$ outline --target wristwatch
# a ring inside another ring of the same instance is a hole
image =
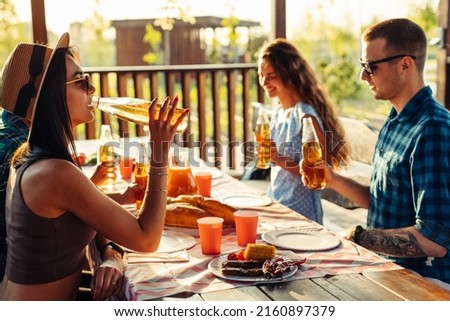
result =
[[[125,252],[122,247],[121,247],[115,243],[111,241],[111,242],[106,243],[101,249],[99,252],[100,253],[100,257],[103,261],[104,258],[103,257],[105,249],[109,246],[120,254],[122,258]]]
[[[364,228],[360,225],[356,226],[356,227],[354,231],[353,238],[355,243],[358,244],[359,244],[359,240],[360,236],[364,230]]]

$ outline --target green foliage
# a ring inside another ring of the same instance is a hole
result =
[[[146,24],[146,32],[143,39],[144,43],[149,43],[150,51],[143,56],[143,61],[150,65],[155,64],[160,64],[164,58],[161,55],[161,50],[162,36],[161,32],[157,31],[151,24]]]
[[[239,19],[232,15],[229,17],[225,18],[221,21],[221,25],[227,29],[228,29],[228,41],[229,41],[227,50],[226,51],[226,61],[224,62],[236,62],[236,61],[238,57],[238,42],[239,34],[238,34],[236,29],[239,24]]]
[[[0,0],[0,66],[2,66],[9,55],[15,47],[19,42],[28,42],[32,41],[32,38],[29,25],[28,23],[19,22],[15,8],[11,1],[12,0]]]
[[[420,5],[416,5],[414,8],[410,9],[409,18],[421,26],[424,30],[427,35],[428,39],[432,39],[436,35],[436,31],[438,24],[438,13],[434,7],[431,0],[429,0],[425,3]]]
[[[221,63],[221,46],[219,41],[215,38],[213,38],[212,41],[212,43],[207,50],[207,62],[211,64],[216,64]]]
[[[81,62],[83,66],[111,66],[116,64],[115,53],[115,43],[113,38],[110,34],[110,22],[104,18],[98,8],[99,2],[101,0],[95,0],[95,6],[91,17],[81,22],[75,22],[70,25],[71,43],[75,44],[82,49],[80,53]]]
[[[335,62],[327,62],[323,61],[319,66],[318,72],[319,76],[323,81],[328,91],[333,102],[338,105],[345,99],[351,97],[355,97],[361,88],[361,83],[358,78],[359,67],[355,66],[354,60],[345,54],[336,58]]]

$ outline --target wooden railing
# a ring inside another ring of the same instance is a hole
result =
[[[198,148],[201,158],[216,167],[233,169],[242,168],[253,156],[251,147],[253,140],[253,102],[263,102],[264,94],[258,83],[256,64],[248,63],[245,64],[195,65],[165,66],[95,67],[85,68],[85,72],[90,73],[96,90],[96,95],[103,97],[123,96],[150,99],[158,97],[161,102],[165,97],[178,95],[180,99],[180,105],[190,108],[189,123],[187,130],[174,139],[177,144],[185,147]],[[121,120],[97,110],[97,120],[78,129],[77,138],[84,139],[93,139],[98,138],[100,124],[110,124],[115,132],[122,137],[127,136],[131,137],[144,135],[144,127]]]

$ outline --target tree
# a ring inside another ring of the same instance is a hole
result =
[[[19,42],[30,42],[31,36],[30,27],[28,23],[19,22],[15,7],[10,0],[0,0],[0,64],[3,65],[8,56]]]
[[[236,62],[238,55],[238,40],[239,36],[236,29],[239,24],[239,19],[232,14],[230,17],[225,18],[221,21],[221,25],[228,30],[228,47],[225,53],[225,58],[226,62]]]
[[[356,66],[352,57],[346,54],[344,54],[335,58],[335,62],[331,63],[323,62],[319,67],[318,73],[322,79],[330,94],[330,98],[332,99],[336,106],[339,106],[344,99],[348,99],[350,97],[355,97],[361,88],[361,84],[356,76],[360,68]]]
[[[113,36],[109,34],[110,30],[110,22],[103,17],[98,9],[101,0],[95,0],[95,5],[92,13],[92,17],[81,22],[75,22],[70,25],[70,31],[72,42],[83,49],[80,54],[80,58],[83,66],[110,66],[116,64],[115,53],[115,45]]]
[[[415,8],[410,9],[408,16],[412,20],[421,26],[424,30],[427,35],[428,39],[431,39],[436,36],[436,32],[438,24],[438,10],[432,3],[436,1],[428,0],[424,4],[416,5]]]
[[[160,64],[163,60],[161,53],[161,48],[162,36],[161,32],[157,31],[151,24],[146,24],[146,32],[143,39],[144,43],[149,43],[150,51],[143,56],[143,61],[151,65]]]

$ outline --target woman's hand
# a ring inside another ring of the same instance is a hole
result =
[[[116,251],[112,249],[107,249],[104,254],[105,259],[102,263],[97,269],[94,274],[91,282],[91,286],[92,296],[94,300],[105,300],[114,295],[118,295],[121,291],[123,283],[123,269],[124,271],[123,261],[120,255]]]
[[[176,132],[178,126],[189,113],[189,109],[185,109],[175,122],[172,125],[172,122],[178,102],[178,97],[175,97],[172,101],[170,97],[167,97],[163,102],[158,114],[157,111],[157,98],[153,99],[149,108],[149,119],[150,141],[150,145],[152,149],[152,160],[157,162],[162,160],[158,157],[163,153],[168,152],[171,143]]]
[[[106,193],[106,195],[120,204],[134,204],[136,201],[136,196],[138,193],[142,193],[142,189],[146,188],[134,182],[128,185],[125,190],[119,193],[120,192],[110,192]]]
[[[94,171],[90,179],[92,183],[93,183],[97,186],[101,185],[106,179],[107,177],[108,171],[108,167],[107,167],[100,164],[94,167]]]
[[[276,143],[274,141],[270,140],[270,145],[267,147],[269,147],[270,159],[274,164],[277,164],[278,159],[280,155],[278,153]]]

